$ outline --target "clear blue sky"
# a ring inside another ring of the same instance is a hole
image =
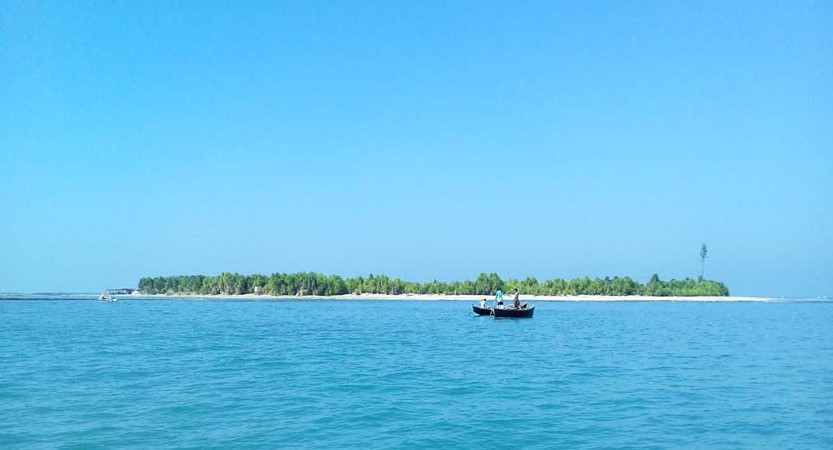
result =
[[[724,281],[738,295],[833,296],[833,3],[828,1],[598,2],[299,1],[295,2],[36,2],[11,0],[0,3],[0,291],[91,291],[135,284],[141,276],[197,274],[313,271],[346,275],[378,273],[420,281],[471,278],[484,271],[514,277],[631,276],[644,282],[656,271],[663,279],[698,276],[700,243],[709,245],[706,276]]]

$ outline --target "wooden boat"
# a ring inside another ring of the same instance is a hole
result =
[[[476,305],[472,305],[472,308],[473,312],[481,316],[488,316],[492,315],[492,308],[482,308]]]
[[[532,318],[534,313],[534,306],[527,308],[497,308],[493,310],[493,314],[495,318]]]

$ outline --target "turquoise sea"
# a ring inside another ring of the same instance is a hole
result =
[[[467,302],[229,301],[125,300],[110,304],[78,300],[0,300],[0,449],[54,448],[477,448],[833,448],[833,302],[713,303],[538,303],[534,319],[498,319],[472,316]]]

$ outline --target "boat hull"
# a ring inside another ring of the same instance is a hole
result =
[[[472,308],[473,312],[481,316],[488,316],[492,315],[492,309],[490,308],[482,308],[478,306],[472,304]]]
[[[508,308],[502,309],[500,308],[494,309],[493,314],[496,318],[532,318],[534,313],[534,306],[524,309],[520,309]]]

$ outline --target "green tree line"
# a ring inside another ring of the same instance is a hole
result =
[[[395,295],[400,294],[438,294],[455,295],[460,294],[492,296],[499,288],[508,294],[517,290],[526,295],[605,295],[616,296],[639,295],[662,296],[728,296],[729,292],[726,286],[719,281],[690,279],[662,281],[655,273],[645,285],[628,277],[559,279],[539,281],[532,276],[522,280],[512,279],[503,280],[495,273],[482,273],[474,280],[443,282],[435,280],[425,283],[406,281],[381,275],[351,278],[307,272],[299,273],[284,273],[244,275],[236,273],[225,273],[215,276],[191,275],[141,278],[138,287],[142,294],[183,294],[224,295],[257,294],[306,296],[323,296],[366,293]]]

